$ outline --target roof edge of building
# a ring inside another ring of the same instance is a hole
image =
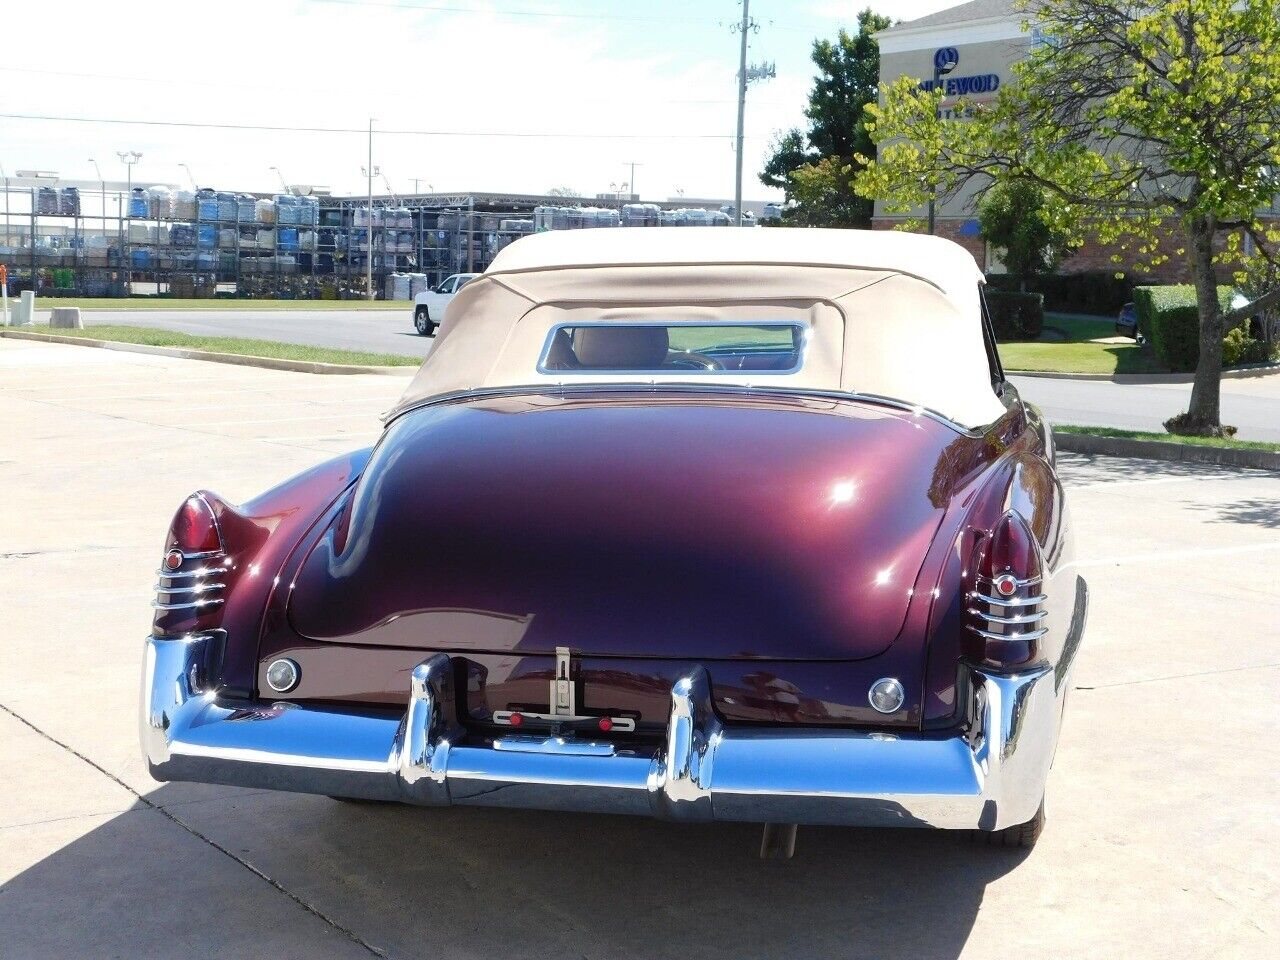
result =
[[[938,45],[953,45],[1025,39],[1030,36],[1030,31],[1024,28],[1021,15],[988,17],[960,23],[926,24],[913,28],[909,22],[874,34],[881,54],[926,50]]]

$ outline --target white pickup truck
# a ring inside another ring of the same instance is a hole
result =
[[[474,273],[461,273],[448,276],[438,287],[419,294],[415,297],[413,318],[416,331],[419,335],[428,336],[433,335],[439,324],[445,309],[456,293],[480,274]]]

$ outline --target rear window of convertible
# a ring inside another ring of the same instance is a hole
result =
[[[793,373],[802,368],[807,329],[803,324],[787,322],[744,323],[694,322],[664,324],[660,322],[611,322],[556,325],[550,332],[539,363],[540,373],[574,373],[713,374],[721,372]]]

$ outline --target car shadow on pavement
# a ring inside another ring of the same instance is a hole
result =
[[[675,824],[638,818],[459,808],[428,809],[249,791],[196,800],[166,785],[146,797],[165,814],[141,804],[72,841],[10,881],[0,893],[0,927],[13,932],[6,946],[16,956],[166,956],[180,942],[185,956],[257,956],[264,944],[253,932],[273,908],[285,908],[298,937],[321,917],[338,939],[331,955],[437,956],[586,956],[620,958],[865,957],[946,960],[962,953],[989,884],[1018,866],[1026,852],[985,847],[950,832],[801,827],[796,857],[788,862],[758,860],[760,827],[736,824]],[[292,943],[293,930],[271,920],[273,944]]]

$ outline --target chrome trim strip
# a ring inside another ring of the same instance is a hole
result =
[[[586,739],[502,737],[500,748],[482,738],[468,741],[457,717],[455,663],[439,653],[412,670],[406,713],[399,719],[380,711],[248,699],[223,699],[198,683],[210,636],[198,634],[176,639],[147,639],[140,724],[142,748],[152,775],[161,780],[203,782],[434,805],[465,804],[653,815],[669,819],[891,826],[919,826],[995,830],[1030,820],[1041,802],[1065,695],[1049,667],[1009,676],[967,667],[971,728],[946,732],[722,726],[712,708],[709,673],[700,665],[673,685],[667,737],[661,746],[628,748]]]
[[[1042,638],[1048,633],[1047,628],[1040,628],[1035,630],[1006,634],[986,631],[969,624],[968,628],[978,635],[990,640],[1005,641],[1030,640]]]
[[[203,599],[192,602],[180,603],[162,603],[158,601],[152,601],[152,607],[158,610],[165,611],[193,609],[219,605],[224,603],[224,599]]]
[[[178,586],[164,587],[157,583],[154,588],[155,593],[167,595],[199,593],[226,588],[225,584],[218,582],[204,582]]]
[[[1013,608],[1025,606],[1037,605],[1046,602],[1048,598],[1043,594],[1023,599],[1008,599],[989,596],[975,591],[970,593],[970,598],[995,606],[1006,608]]]
[[[181,579],[199,577],[215,574],[221,574],[230,571],[231,567],[202,567],[194,570],[186,571],[168,571],[162,568],[156,571],[156,575],[165,579]]]
[[[1030,613],[1005,617],[981,611],[975,608],[969,608],[969,613],[978,616],[991,623],[1006,625],[1018,625],[1038,622],[1048,617],[1048,612],[1043,610]]]

